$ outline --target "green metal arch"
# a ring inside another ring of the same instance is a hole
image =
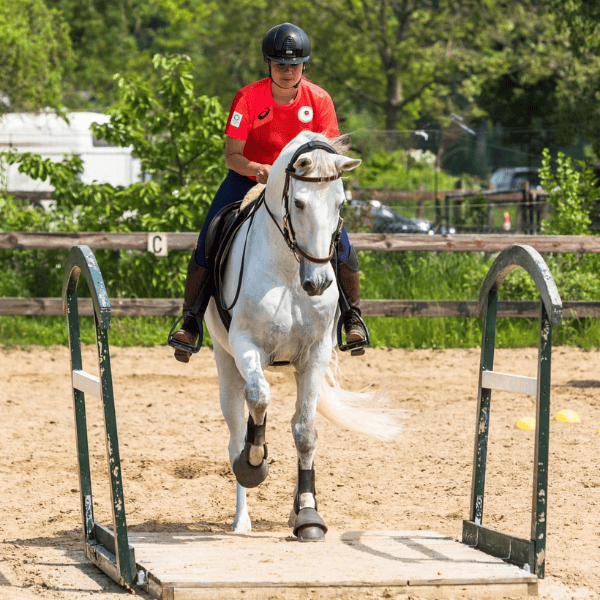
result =
[[[489,270],[479,294],[478,307],[480,316],[484,315],[488,296],[491,291],[497,291],[508,274],[517,267],[521,267],[529,273],[535,283],[547,312],[552,325],[560,325],[562,320],[562,302],[555,283],[544,259],[533,247],[526,245],[512,245],[501,252]]]
[[[111,319],[111,309],[108,295],[99,266],[91,249],[86,245],[77,245],[72,247],[69,253],[65,267],[65,275],[62,292],[63,302],[63,313],[67,315],[68,305],[68,298],[76,292],[79,276],[83,274],[92,295],[92,301],[97,322],[102,329],[106,330],[110,327]]]

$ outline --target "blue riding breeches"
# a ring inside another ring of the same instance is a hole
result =
[[[205,255],[206,237],[209,226],[217,213],[223,208],[235,202],[243,200],[250,189],[256,185],[255,181],[234,171],[230,170],[218,190],[211,205],[198,238],[197,246],[194,254],[197,265],[205,268],[209,268]],[[344,263],[349,259],[351,247],[347,232],[344,225],[342,229],[340,241],[338,245],[338,264]]]

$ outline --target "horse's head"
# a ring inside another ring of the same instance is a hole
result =
[[[267,185],[267,197],[272,198],[277,195],[282,198],[281,215],[284,233],[300,264],[300,276],[302,288],[311,296],[321,295],[333,283],[334,275],[330,260],[341,228],[340,209],[346,198],[341,178],[342,172],[355,169],[362,161],[343,156],[348,147],[340,137],[329,141],[325,136],[311,132],[303,132],[286,146],[273,166]]]

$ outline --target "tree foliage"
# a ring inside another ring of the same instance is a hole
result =
[[[0,91],[15,98],[13,106],[28,109],[62,102],[70,109],[103,110],[119,97],[115,71],[127,78],[136,74],[154,86],[158,83],[151,61],[153,54],[184,53],[193,59],[195,79],[206,95],[219,97],[226,108],[240,87],[266,74],[260,47],[263,34],[276,23],[294,21],[309,33],[313,47],[308,75],[332,94],[341,118],[355,129],[361,125],[392,130],[425,122],[447,128],[452,111],[469,117],[472,124],[489,119],[507,129],[531,130],[535,143],[528,150],[540,154],[542,147],[558,147],[578,137],[593,144],[600,155],[600,117],[596,95],[600,82],[600,9],[588,0],[524,0],[517,3],[500,0],[467,0],[457,3],[446,0],[301,0],[283,5],[275,0],[199,0],[194,3],[169,0],[0,0],[0,37],[7,65],[15,55],[33,57],[26,72],[2,70]],[[47,95],[36,103],[17,102],[15,82],[25,89],[29,76]],[[72,46],[74,61],[67,60]]]
[[[590,231],[591,213],[600,200],[600,189],[597,177],[593,170],[582,161],[574,161],[563,153],[559,152],[554,165],[548,148],[543,150],[543,158],[540,178],[544,189],[549,191],[549,202],[551,206],[551,212],[548,219],[543,222],[543,232],[548,234],[563,235],[588,235]],[[600,266],[600,257],[595,254],[560,254],[548,257],[548,264],[564,299],[593,300],[598,297],[598,270]]]
[[[531,52],[531,43],[527,43],[527,37],[540,22],[530,17],[533,0],[518,3],[486,2],[467,0],[457,3],[446,0],[425,1],[419,0],[316,0],[311,2],[315,36],[320,48],[324,47],[315,58],[316,65],[338,89],[346,90],[367,107],[385,115],[385,128],[393,130],[400,125],[410,124],[419,117],[428,116],[437,119],[452,112],[459,112],[476,98],[484,81],[511,69],[516,62]],[[501,42],[516,35],[518,31],[526,42],[517,47]]]
[[[19,112],[33,111],[47,107],[58,108],[62,105],[65,73],[69,72],[73,62],[73,55],[68,35],[68,26],[56,11],[49,9],[43,0],[0,0],[0,115],[8,111]]]
[[[207,0],[191,3],[183,3],[172,0],[103,0],[44,0],[47,6],[60,13],[69,26],[70,42],[74,50],[76,59],[69,74],[69,86],[65,88],[66,102],[71,109],[88,108],[103,110],[117,98],[118,92],[113,79],[114,73],[119,72],[128,75],[137,73],[151,79],[154,75],[151,58],[157,53],[165,54],[186,53],[198,58],[196,37],[200,34],[198,29],[215,6],[214,2]]]

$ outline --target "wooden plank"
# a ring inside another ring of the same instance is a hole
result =
[[[80,370],[72,370],[72,377],[73,387],[81,392],[88,393],[98,398],[102,398],[100,379],[96,376]]]
[[[0,232],[0,249],[35,249],[68,250],[75,245],[88,245],[92,250],[107,249],[118,250],[116,249],[148,251],[148,232],[98,232]],[[196,247],[198,233],[191,232],[189,233],[169,233],[169,250],[191,250]]]
[[[384,251],[388,252],[401,251],[452,252],[499,252],[512,244],[523,244],[533,246],[539,253],[600,253],[600,236],[561,236],[480,234],[435,235],[417,234],[394,234],[372,233],[354,234],[350,233],[349,238],[357,251]]]
[[[537,578],[529,573],[437,533],[425,531],[328,532],[326,542],[321,544],[301,544],[284,532],[257,532],[241,536],[228,532],[179,532],[149,533],[129,532],[130,543],[135,549],[137,563],[148,575],[151,597],[182,599],[201,598],[262,598],[276,595],[288,598],[305,597],[312,591],[319,598],[338,597],[344,593],[364,596],[389,597],[391,591],[413,595],[418,591],[430,590],[440,599],[468,588],[472,597],[490,597],[490,590],[511,589],[511,597],[525,597],[537,588]]]
[[[561,236],[481,234],[434,235],[418,234],[349,233],[350,240],[357,250],[394,252],[401,251],[452,252],[498,252],[513,244],[529,244],[541,253],[553,252],[560,253],[600,253],[600,236]],[[87,245],[94,250],[103,249],[122,249],[148,251],[148,232],[99,233],[87,232],[0,232],[0,249],[43,249],[68,250],[74,245]],[[198,234],[194,232],[168,232],[169,250],[191,250],[195,248]]]
[[[150,588],[150,597],[165,600],[264,600],[268,599],[303,600],[311,599],[326,600],[340,600],[340,598],[364,599],[369,598],[409,598],[420,598],[453,600],[461,598],[488,600],[492,598],[518,600],[531,600],[537,596],[537,584],[503,584],[469,585],[461,586],[457,591],[456,586],[432,585],[391,586],[385,588],[363,587],[321,587],[285,588],[282,595],[272,588],[251,588],[244,590],[234,588],[206,589],[182,589],[174,588],[171,595],[159,595]]]
[[[476,301],[412,300],[363,300],[361,304],[363,317],[478,317],[478,307]],[[110,298],[111,316],[167,316],[178,317],[181,313],[183,300],[179,299],[168,299]],[[58,316],[63,314],[61,298],[0,298],[0,315]],[[516,318],[539,318],[539,302],[527,301],[500,301],[498,305],[498,316]],[[588,302],[568,301],[563,303],[563,318],[600,318],[600,302]],[[80,316],[93,316],[93,309],[91,300],[87,298],[79,298],[78,303]]]
[[[111,298],[110,303],[112,316],[171,316],[175,317],[181,314],[183,300],[177,299],[139,299],[131,298],[127,299]],[[63,314],[62,298],[0,298],[0,315],[58,316]],[[93,308],[91,298],[78,298],[78,308],[80,316],[93,316]]]
[[[481,387],[487,389],[491,389],[531,395],[536,396],[538,380],[536,377],[529,377],[484,370],[481,373]]]

